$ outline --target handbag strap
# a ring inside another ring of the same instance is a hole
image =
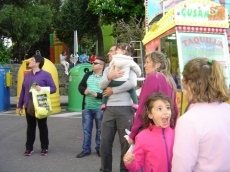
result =
[[[29,88],[30,88],[32,84],[31,83],[32,75],[32,71],[30,71],[29,81],[28,84]]]
[[[29,93],[29,98],[32,99],[32,93],[30,93],[31,86],[32,84],[31,85],[32,75],[32,71],[30,71],[29,82],[28,81]]]

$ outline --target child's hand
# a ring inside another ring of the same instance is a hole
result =
[[[124,75],[124,71],[120,70],[115,70],[115,66],[113,66],[110,71],[110,72],[107,77],[109,81],[110,80],[114,80],[114,79],[122,77]]]
[[[128,137],[128,142],[131,146],[132,143],[133,145],[134,143],[133,139],[129,138]]]
[[[123,159],[124,163],[129,164],[134,160],[134,156],[131,152],[127,152],[124,156]]]

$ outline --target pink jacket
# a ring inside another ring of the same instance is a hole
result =
[[[173,129],[169,127],[164,129],[163,128],[152,125],[149,128],[145,129],[139,133],[136,137],[136,140],[134,149],[132,153],[133,153],[135,158],[133,162],[130,164],[125,164],[126,168],[132,172],[137,172],[141,169],[142,169],[146,172],[170,172],[171,170],[172,151],[173,147],[174,137],[174,131]]]
[[[129,137],[134,140],[137,134],[142,126],[141,114],[145,113],[144,112],[144,105],[147,98],[150,94],[157,92],[161,92],[170,97],[172,97],[172,88],[167,82],[163,74],[156,72],[158,73],[153,73],[147,76],[142,87],[139,98],[139,106],[136,112],[136,115],[134,119],[134,123],[131,129],[131,133],[130,133]],[[176,102],[176,92],[174,92],[174,101],[173,99],[174,105],[175,116],[174,121],[176,122],[177,117],[178,113],[178,110]]]

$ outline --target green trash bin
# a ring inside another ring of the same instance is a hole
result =
[[[78,86],[80,83],[82,79],[86,72],[91,71],[92,69],[92,65],[88,63],[83,63],[85,64],[80,64],[76,66],[69,71],[69,78],[68,95],[68,102],[67,111],[72,111],[81,112],[82,110],[82,105],[83,97],[78,90]]]

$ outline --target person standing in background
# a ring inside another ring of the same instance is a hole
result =
[[[71,61],[70,68],[71,68],[75,67],[77,64],[79,56],[76,52],[75,54],[71,54],[70,57],[70,63]]]
[[[146,56],[144,68],[145,68],[146,78],[142,86],[142,88],[139,97],[139,106],[138,108],[134,119],[134,123],[132,127],[131,132],[129,135],[129,143],[133,145],[135,138],[138,133],[142,128],[142,114],[144,113],[145,107],[145,102],[150,94],[157,92],[161,92],[172,99],[173,104],[173,108],[175,115],[171,122],[170,126],[174,129],[176,122],[178,114],[178,110],[176,102],[176,85],[169,71],[170,67],[169,61],[163,53],[156,51],[155,51]]]
[[[173,75],[173,78],[176,84],[177,88],[177,89],[181,89],[181,81],[180,77],[179,66]]]
[[[114,70],[122,70],[124,73],[125,74],[121,77],[111,81],[109,85],[107,86],[111,87],[115,87],[120,85],[126,82],[126,81],[129,77],[129,73],[131,69],[132,70],[136,73],[137,77],[140,77],[141,73],[141,70],[139,66],[133,59],[131,56],[133,51],[132,47],[129,44],[125,43],[119,43],[116,47],[116,54],[112,56],[112,60],[110,61],[109,66],[110,68],[114,68]],[[136,110],[138,107],[138,100],[135,88],[132,88],[132,89],[128,91],[130,93],[133,103],[132,107]],[[107,98],[109,97],[103,96],[101,109],[104,110],[106,107]]]
[[[134,110],[132,107],[132,101],[130,95],[127,91],[133,88],[137,85],[137,77],[134,71],[130,70],[129,74],[129,78],[126,82],[119,86],[115,87],[108,87],[109,83],[113,80],[117,78],[122,77],[124,73],[123,71],[111,69],[110,67],[106,67],[103,73],[103,76],[99,86],[100,89],[104,90],[103,96],[108,96],[107,106],[103,114],[103,118],[101,126],[101,145],[100,149],[101,159],[101,165],[100,172],[112,172],[112,151],[113,143],[115,136],[116,132],[118,131],[119,138],[121,150],[120,165],[120,172],[129,172],[125,166],[122,158],[129,148],[129,145],[127,141],[124,136],[126,135],[125,129],[130,129],[132,125],[133,121],[134,114]],[[112,46],[109,51],[108,56],[110,62],[113,56],[116,52],[116,46]]]
[[[95,53],[94,51],[90,57],[89,62],[92,63],[94,62],[97,57],[95,54]]]
[[[79,58],[79,62],[82,63],[87,63],[88,61],[88,55],[87,57],[86,52],[82,52],[84,53],[80,55]]]
[[[43,87],[50,87],[50,92],[51,94],[56,92],[56,87],[52,77],[51,74],[43,70],[42,69],[42,68],[44,64],[44,58],[40,55],[34,55],[30,60],[28,67],[31,68],[31,72],[26,73],[23,81],[22,88],[19,99],[18,106],[19,113],[21,116],[22,112],[24,106],[25,110],[27,125],[27,131],[26,146],[26,150],[24,154],[26,156],[30,156],[33,152],[33,145],[35,140],[36,132],[36,126],[38,123],[38,127],[40,132],[41,152],[42,157],[43,156],[47,155],[48,151],[49,141],[48,137],[48,133],[47,118],[40,119],[36,119],[35,114],[28,114],[27,109],[28,101],[32,96],[29,92],[31,86],[35,81],[36,83],[35,90],[40,91],[42,86]]]
[[[65,74],[68,75],[70,74],[68,73],[69,67],[69,63],[67,62],[67,58],[66,51],[62,51],[62,53],[60,55],[60,63],[64,66],[65,70]]]
[[[183,115],[178,119],[175,131],[175,140],[173,149],[172,172],[230,172],[230,128],[230,106],[227,102],[230,97],[230,93],[227,86],[223,71],[223,68],[219,62],[215,60],[211,60],[207,58],[194,58],[188,62],[184,67],[182,83],[183,95],[189,103],[189,104]]]
[[[96,131],[96,136],[95,140],[96,144],[95,150],[96,148],[96,152],[100,157],[100,142],[101,128],[101,124],[103,113],[104,112],[100,110],[100,107],[102,103],[101,98],[102,100],[102,91],[99,87],[99,84],[102,78],[102,75],[105,64],[105,59],[101,57],[98,57],[92,64],[92,70],[91,72],[87,72],[84,76],[78,87],[79,92],[83,95],[83,102],[82,109],[83,107],[82,116],[82,123],[84,135],[84,138],[82,148],[84,150],[75,157],[80,158],[91,154],[91,144],[92,136],[93,122],[95,119]]]

